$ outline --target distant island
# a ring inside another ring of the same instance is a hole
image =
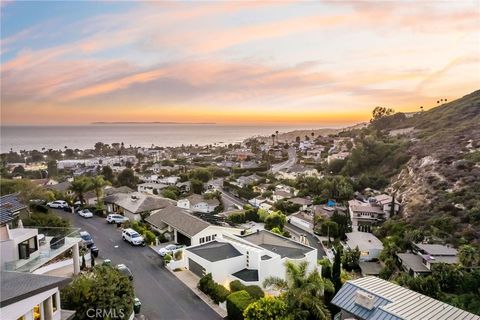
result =
[[[151,122],[93,122],[90,124],[95,125],[100,125],[104,124],[113,125],[136,124],[158,124],[165,125],[163,124],[173,125],[177,124],[182,125],[210,125],[217,124],[214,122],[164,122],[155,121]]]

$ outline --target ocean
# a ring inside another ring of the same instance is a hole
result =
[[[208,124],[104,124],[98,125],[52,126],[0,126],[0,153],[23,150],[64,149],[65,147],[83,149],[92,148],[97,141],[110,144],[116,142],[123,143],[127,146],[149,147],[153,144],[157,146],[169,146],[219,144],[240,142],[247,138],[258,135],[268,136],[276,131],[287,132],[299,129],[317,129],[326,128],[326,126],[303,125],[291,126],[259,125],[230,125]]]

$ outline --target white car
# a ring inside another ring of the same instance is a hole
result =
[[[145,245],[145,242],[143,236],[142,236],[136,231],[130,228],[126,228],[128,229],[124,229],[122,233],[122,238],[123,240],[128,242],[133,245]]]
[[[78,214],[82,217],[87,218],[91,218],[93,217],[93,213],[89,210],[88,209],[85,209],[78,211]]]
[[[118,214],[109,214],[106,218],[107,223],[111,224],[115,223],[123,223],[128,221],[130,220],[126,217]]]
[[[170,244],[165,247],[160,249],[159,248],[159,253],[162,257],[166,255],[168,253],[172,254],[175,251],[183,247],[182,245],[172,244]]]
[[[58,200],[51,202],[47,203],[47,206],[51,208],[60,208],[62,209],[68,207],[68,203],[66,201],[62,200]]]

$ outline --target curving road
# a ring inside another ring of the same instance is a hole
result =
[[[296,152],[295,148],[290,148],[289,150],[288,148],[288,153],[289,159],[286,161],[281,163],[275,164],[272,165],[270,171],[271,169],[271,172],[275,173],[282,170],[287,169],[294,165],[296,162]]]

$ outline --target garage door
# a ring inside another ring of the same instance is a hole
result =
[[[199,277],[203,277],[205,273],[205,267],[204,269],[201,265],[189,258],[189,270]]]

